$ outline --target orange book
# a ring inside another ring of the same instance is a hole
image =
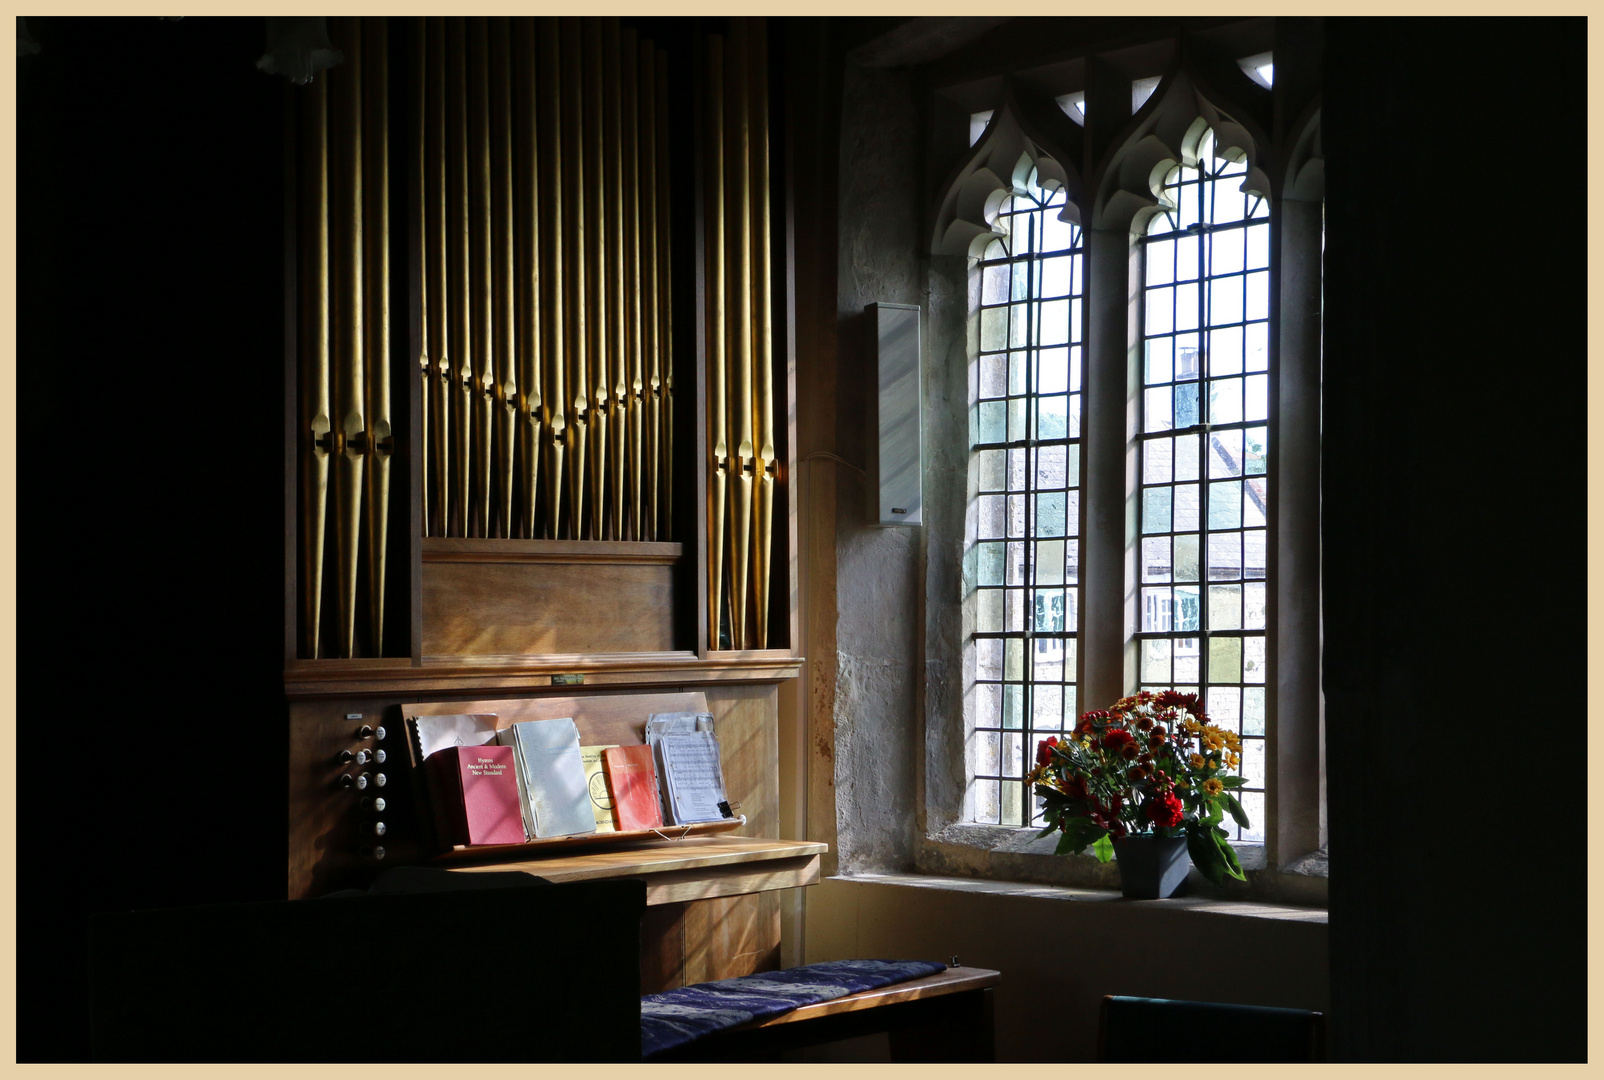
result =
[[[612,795],[619,831],[641,830],[660,827],[663,821],[652,748],[644,744],[606,748],[602,756],[607,782]]]

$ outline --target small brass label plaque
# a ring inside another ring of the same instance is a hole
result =
[[[551,676],[551,685],[557,686],[566,685],[582,685],[584,681],[584,676],[580,673],[572,674],[555,674]]]

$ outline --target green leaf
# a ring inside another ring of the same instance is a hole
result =
[[[1211,799],[1206,802],[1207,813],[1202,817],[1202,824],[1209,826],[1215,826],[1223,821],[1224,815],[1221,807],[1217,801]]]
[[[1107,831],[1094,824],[1088,817],[1069,818],[1064,824],[1062,836],[1055,850],[1055,854],[1062,855],[1081,852],[1096,839],[1107,836]]]
[[[1238,776],[1226,776],[1220,778],[1223,786],[1229,789],[1233,789],[1243,786],[1246,782],[1244,777]]]
[[[1227,875],[1228,869],[1214,841],[1214,837],[1211,832],[1189,830],[1187,838],[1188,852],[1194,864],[1205,877],[1217,884]]]
[[[1232,817],[1238,825],[1244,828],[1251,828],[1251,823],[1244,810],[1235,796],[1227,794],[1225,798],[1226,805]]]
[[[1226,872],[1232,877],[1238,880],[1247,881],[1235,851],[1223,835],[1216,835],[1213,840],[1220,853]]]
[[[1046,837],[1059,828],[1058,823],[1054,821],[1037,833],[1036,839],[1040,839]]]
[[[1114,852],[1113,845],[1108,833],[1104,832],[1093,845],[1093,851],[1101,863],[1107,863],[1113,858]]]

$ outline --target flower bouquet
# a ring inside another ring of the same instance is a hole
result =
[[[1138,836],[1185,839],[1185,849],[1198,869],[1215,884],[1229,877],[1246,880],[1222,824],[1227,813],[1243,828],[1250,823],[1233,791],[1246,781],[1231,772],[1240,766],[1241,743],[1237,734],[1209,724],[1196,695],[1168,690],[1156,693],[1143,691],[1119,701],[1110,709],[1084,713],[1068,738],[1051,737],[1039,743],[1036,768],[1027,777],[1043,802],[1044,836],[1062,831],[1056,854],[1078,853],[1089,847],[1103,863],[1115,855],[1115,842]]]

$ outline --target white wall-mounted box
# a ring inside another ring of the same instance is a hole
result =
[[[922,383],[920,307],[877,302],[866,307],[874,328],[874,363],[877,391],[870,423],[873,440],[868,458],[871,499],[871,520],[882,526],[922,524]]]

